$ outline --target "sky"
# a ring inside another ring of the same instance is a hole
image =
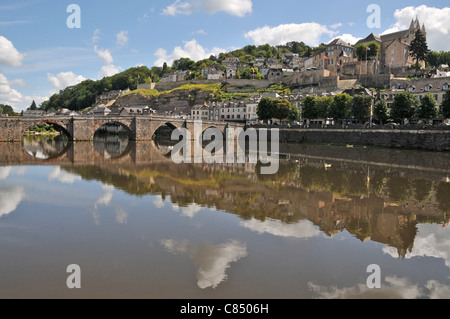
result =
[[[0,0],[0,104],[12,105],[16,112],[26,109],[34,99],[38,105],[60,90],[88,79],[97,80],[137,66],[161,66],[166,61],[170,66],[173,60],[185,57],[197,60],[250,45],[259,45],[267,43],[274,45],[284,44],[290,41],[302,41],[311,46],[329,42],[338,37],[352,44],[371,33],[382,34],[409,28],[411,19],[417,17],[427,28],[429,49],[439,51],[450,51],[450,5],[448,0],[409,1],[401,0],[372,0],[306,1],[284,0],[273,1],[265,0],[132,0],[126,1],[108,0]],[[374,3],[377,10],[371,9]]]

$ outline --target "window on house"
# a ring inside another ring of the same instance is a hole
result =
[[[426,86],[425,88],[425,92],[426,90],[427,92],[430,90],[430,86]]]
[[[449,89],[449,85],[447,84],[446,83],[443,87],[444,90],[448,90]]]

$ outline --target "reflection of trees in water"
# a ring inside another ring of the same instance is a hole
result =
[[[112,159],[117,158],[122,156],[127,149],[129,142],[129,138],[128,133],[125,128],[118,124],[110,123],[102,126],[97,130],[94,136],[94,141],[93,141],[95,150],[106,159]]]
[[[26,152],[35,158],[40,159],[48,159],[59,156],[65,149],[68,145],[69,141],[66,135],[63,134],[55,136],[48,136],[26,135],[22,140],[22,145]]]
[[[303,188],[310,190],[318,190],[329,191],[336,194],[360,195],[367,194],[368,189],[367,186],[367,177],[363,172],[332,170],[327,170],[323,168],[310,166],[303,166],[300,170],[300,175],[299,180]]]
[[[423,204],[426,202],[431,198],[432,192],[434,188],[434,182],[432,181],[421,179],[416,179],[418,180],[413,180],[411,183],[412,187],[414,190],[414,198],[418,201]]]
[[[437,188],[436,194],[436,198],[439,204],[439,208],[443,211],[447,213],[450,213],[450,183],[441,182]]]
[[[124,135],[108,135],[106,136],[95,136],[93,141],[95,150],[106,159],[111,159],[121,157],[127,149],[129,142],[128,136]]]
[[[394,176],[389,178],[387,182],[388,191],[388,195],[391,201],[398,204],[401,204],[405,202],[410,199],[412,199],[414,194],[410,180],[406,178],[398,176]]]

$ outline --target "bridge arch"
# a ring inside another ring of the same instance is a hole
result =
[[[99,130],[103,127],[109,125],[117,126],[123,129],[123,131],[128,137],[131,141],[133,138],[133,131],[130,123],[125,123],[119,120],[115,119],[109,119],[111,120],[106,120],[97,122],[94,127],[93,132],[93,138]]]
[[[174,123],[170,121],[164,123],[163,121],[159,122],[158,120],[158,122],[155,126],[151,136],[152,136],[152,140],[155,140],[158,136],[158,132],[159,132],[165,128],[169,128],[172,132],[177,129],[186,127],[185,126],[184,123],[178,123],[176,122]],[[170,139],[170,136],[167,137]]]
[[[28,134],[25,133],[32,127],[41,125],[46,124],[52,125],[55,129],[65,134],[69,140],[70,140],[74,139],[67,124],[61,121],[56,120],[52,119],[37,119],[39,120],[27,121],[23,121],[24,125],[22,127],[21,133],[21,137]]]

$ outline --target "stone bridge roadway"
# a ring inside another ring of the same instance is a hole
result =
[[[91,117],[65,117],[13,117],[0,119],[0,142],[16,142],[20,141],[25,132],[32,126],[46,123],[55,125],[61,130],[73,141],[92,141],[97,130],[102,126],[109,123],[118,124],[124,128],[131,140],[140,141],[147,141],[152,140],[155,133],[161,126],[167,125],[172,128],[187,128],[193,135],[195,121],[154,116],[113,116]],[[224,133],[227,128],[244,128],[244,124],[224,122],[213,122],[201,121],[202,132],[209,128],[214,127],[219,129]]]

